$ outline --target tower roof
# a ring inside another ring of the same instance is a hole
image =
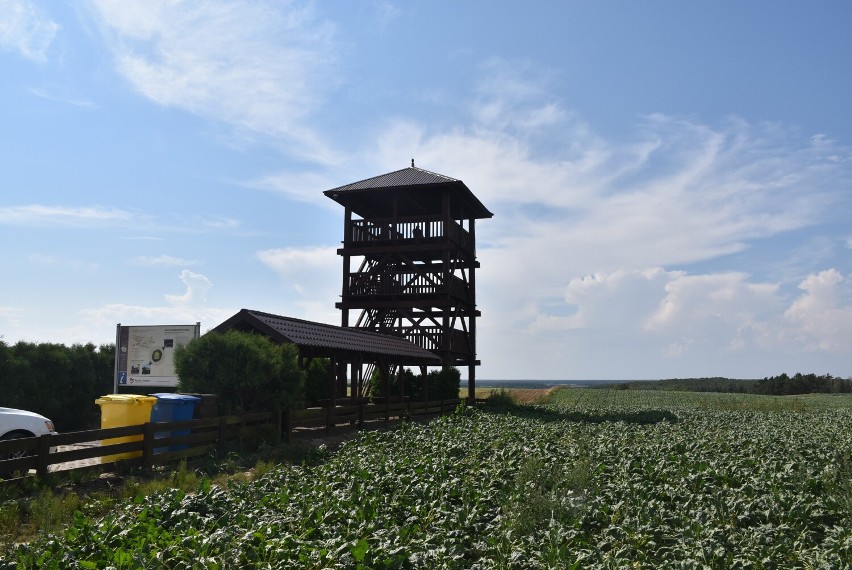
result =
[[[393,204],[389,197],[397,192],[407,199],[397,205],[403,211],[397,211],[401,215],[418,215],[442,212],[443,189],[449,190],[453,198],[451,205],[451,214],[456,218],[489,218],[494,216],[479,200],[464,183],[460,180],[412,166],[328,190],[323,194],[363,217],[375,216],[382,217],[391,217]]]

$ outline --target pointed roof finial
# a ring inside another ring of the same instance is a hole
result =
[[[411,162],[411,166],[412,168],[415,167],[414,160],[412,157]]]

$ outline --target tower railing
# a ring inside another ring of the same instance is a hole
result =
[[[473,251],[474,247],[473,239],[468,231],[455,221],[448,223],[440,216],[419,216],[406,218],[366,219],[352,220],[350,235],[346,236],[345,245],[386,245],[390,243],[396,244],[407,241],[413,243],[428,243],[447,239],[469,251]]]
[[[349,286],[347,290],[347,296],[369,296],[377,298],[384,296],[391,296],[396,297],[447,294],[456,299],[469,302],[469,292],[466,283],[460,278],[452,274],[447,283],[443,276],[439,274],[402,271],[400,272],[358,272],[349,274]]]
[[[441,327],[395,327],[382,331],[386,334],[398,335],[403,337],[407,340],[423,348],[437,353],[446,350],[453,353],[464,354],[473,354],[473,350],[471,346],[469,337],[466,332],[458,329],[449,329],[448,347],[444,345],[443,330]]]

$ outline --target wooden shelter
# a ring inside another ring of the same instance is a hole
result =
[[[345,207],[343,243],[338,253],[343,259],[341,300],[336,305],[342,312],[341,325],[402,337],[439,356],[441,366],[468,366],[469,398],[474,400],[476,356],[476,319],[480,314],[476,307],[475,270],[479,268],[475,244],[475,221],[493,216],[462,181],[415,167],[410,167],[329,190],[323,193]]]
[[[233,330],[263,334],[275,342],[295,344],[298,349],[300,366],[307,368],[313,358],[327,358],[331,360],[332,369],[336,371],[335,385],[329,388],[332,406],[336,399],[345,397],[348,380],[345,370],[351,366],[354,374],[351,379],[353,400],[359,394],[366,379],[360,373],[364,364],[370,364],[385,372],[387,379],[387,371],[394,366],[427,366],[440,364],[439,357],[427,350],[397,336],[386,335],[360,329],[342,327],[276,315],[254,310],[243,309],[213,329],[212,333]]]

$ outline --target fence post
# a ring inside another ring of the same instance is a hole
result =
[[[154,426],[152,422],[145,422],[143,430],[143,445],[142,460],[144,468],[149,468],[153,466],[154,444],[155,435]]]
[[[283,421],[282,432],[285,443],[289,445],[291,443],[292,423],[292,419],[291,412],[290,408],[286,408],[283,412]]]
[[[220,416],[219,421],[217,438],[217,453],[219,457],[222,457],[224,453],[225,436],[226,432],[227,420],[227,416]]]
[[[38,453],[37,471],[37,475],[41,478],[46,476],[48,472],[48,466],[51,444],[52,434],[39,436],[37,455]]]

